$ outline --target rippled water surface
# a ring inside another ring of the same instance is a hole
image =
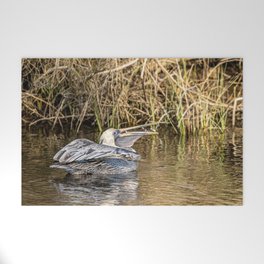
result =
[[[224,134],[217,133],[186,137],[177,136],[171,130],[159,130],[159,135],[141,139],[133,147],[140,153],[142,158],[137,172],[121,175],[92,175],[72,176],[68,175],[62,170],[48,168],[52,163],[52,157],[58,150],[73,139],[85,137],[97,141],[99,136],[96,132],[83,130],[77,136],[67,133],[61,134],[31,133],[23,130],[22,141],[22,205],[29,205],[242,205],[243,200],[242,151],[242,131],[229,132]]]

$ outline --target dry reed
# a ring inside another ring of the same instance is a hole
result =
[[[52,128],[68,124],[78,131],[83,124],[87,124],[98,127],[100,131],[106,127],[116,127],[141,124],[148,122],[166,123],[171,125],[177,133],[183,134],[203,130],[217,129],[223,131],[228,127],[241,125],[239,119],[243,110],[242,71],[243,64],[241,59],[178,59],[174,58],[152,59],[31,59],[22,59],[22,122],[25,127],[34,127],[48,124]]]

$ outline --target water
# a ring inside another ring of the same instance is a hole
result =
[[[242,205],[243,200],[242,151],[242,131],[229,132],[224,134],[215,133],[196,136],[184,137],[177,136],[171,130],[159,130],[159,135],[141,139],[133,146],[142,156],[137,172],[121,175],[87,176],[69,176],[62,170],[48,168],[52,163],[52,157],[60,148],[74,139],[84,137],[97,141],[99,136],[97,132],[81,130],[77,136],[69,133],[60,134],[42,133],[44,132],[32,133],[23,130],[22,141],[22,205],[29,205]]]

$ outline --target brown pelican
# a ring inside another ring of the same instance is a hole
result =
[[[157,132],[147,131],[130,131],[134,129],[152,125],[150,124],[121,129],[108,128],[101,136],[98,144],[87,139],[77,139],[71,142],[57,152],[53,158],[55,162],[51,167],[64,169],[71,174],[121,174],[137,170],[138,160],[140,160],[140,156],[132,147],[135,142],[136,141],[143,136],[157,134]]]

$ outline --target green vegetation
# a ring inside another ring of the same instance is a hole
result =
[[[41,125],[47,125],[52,127],[69,125],[78,131],[84,123],[93,126],[97,126],[100,131],[107,127],[116,127],[142,124],[148,122],[163,123],[171,125],[177,133],[185,134],[191,132],[215,129],[223,131],[228,127],[241,126],[241,114],[243,110],[242,89],[242,59],[178,59],[174,58],[152,59],[129,59],[22,59],[22,125],[29,128]]]

